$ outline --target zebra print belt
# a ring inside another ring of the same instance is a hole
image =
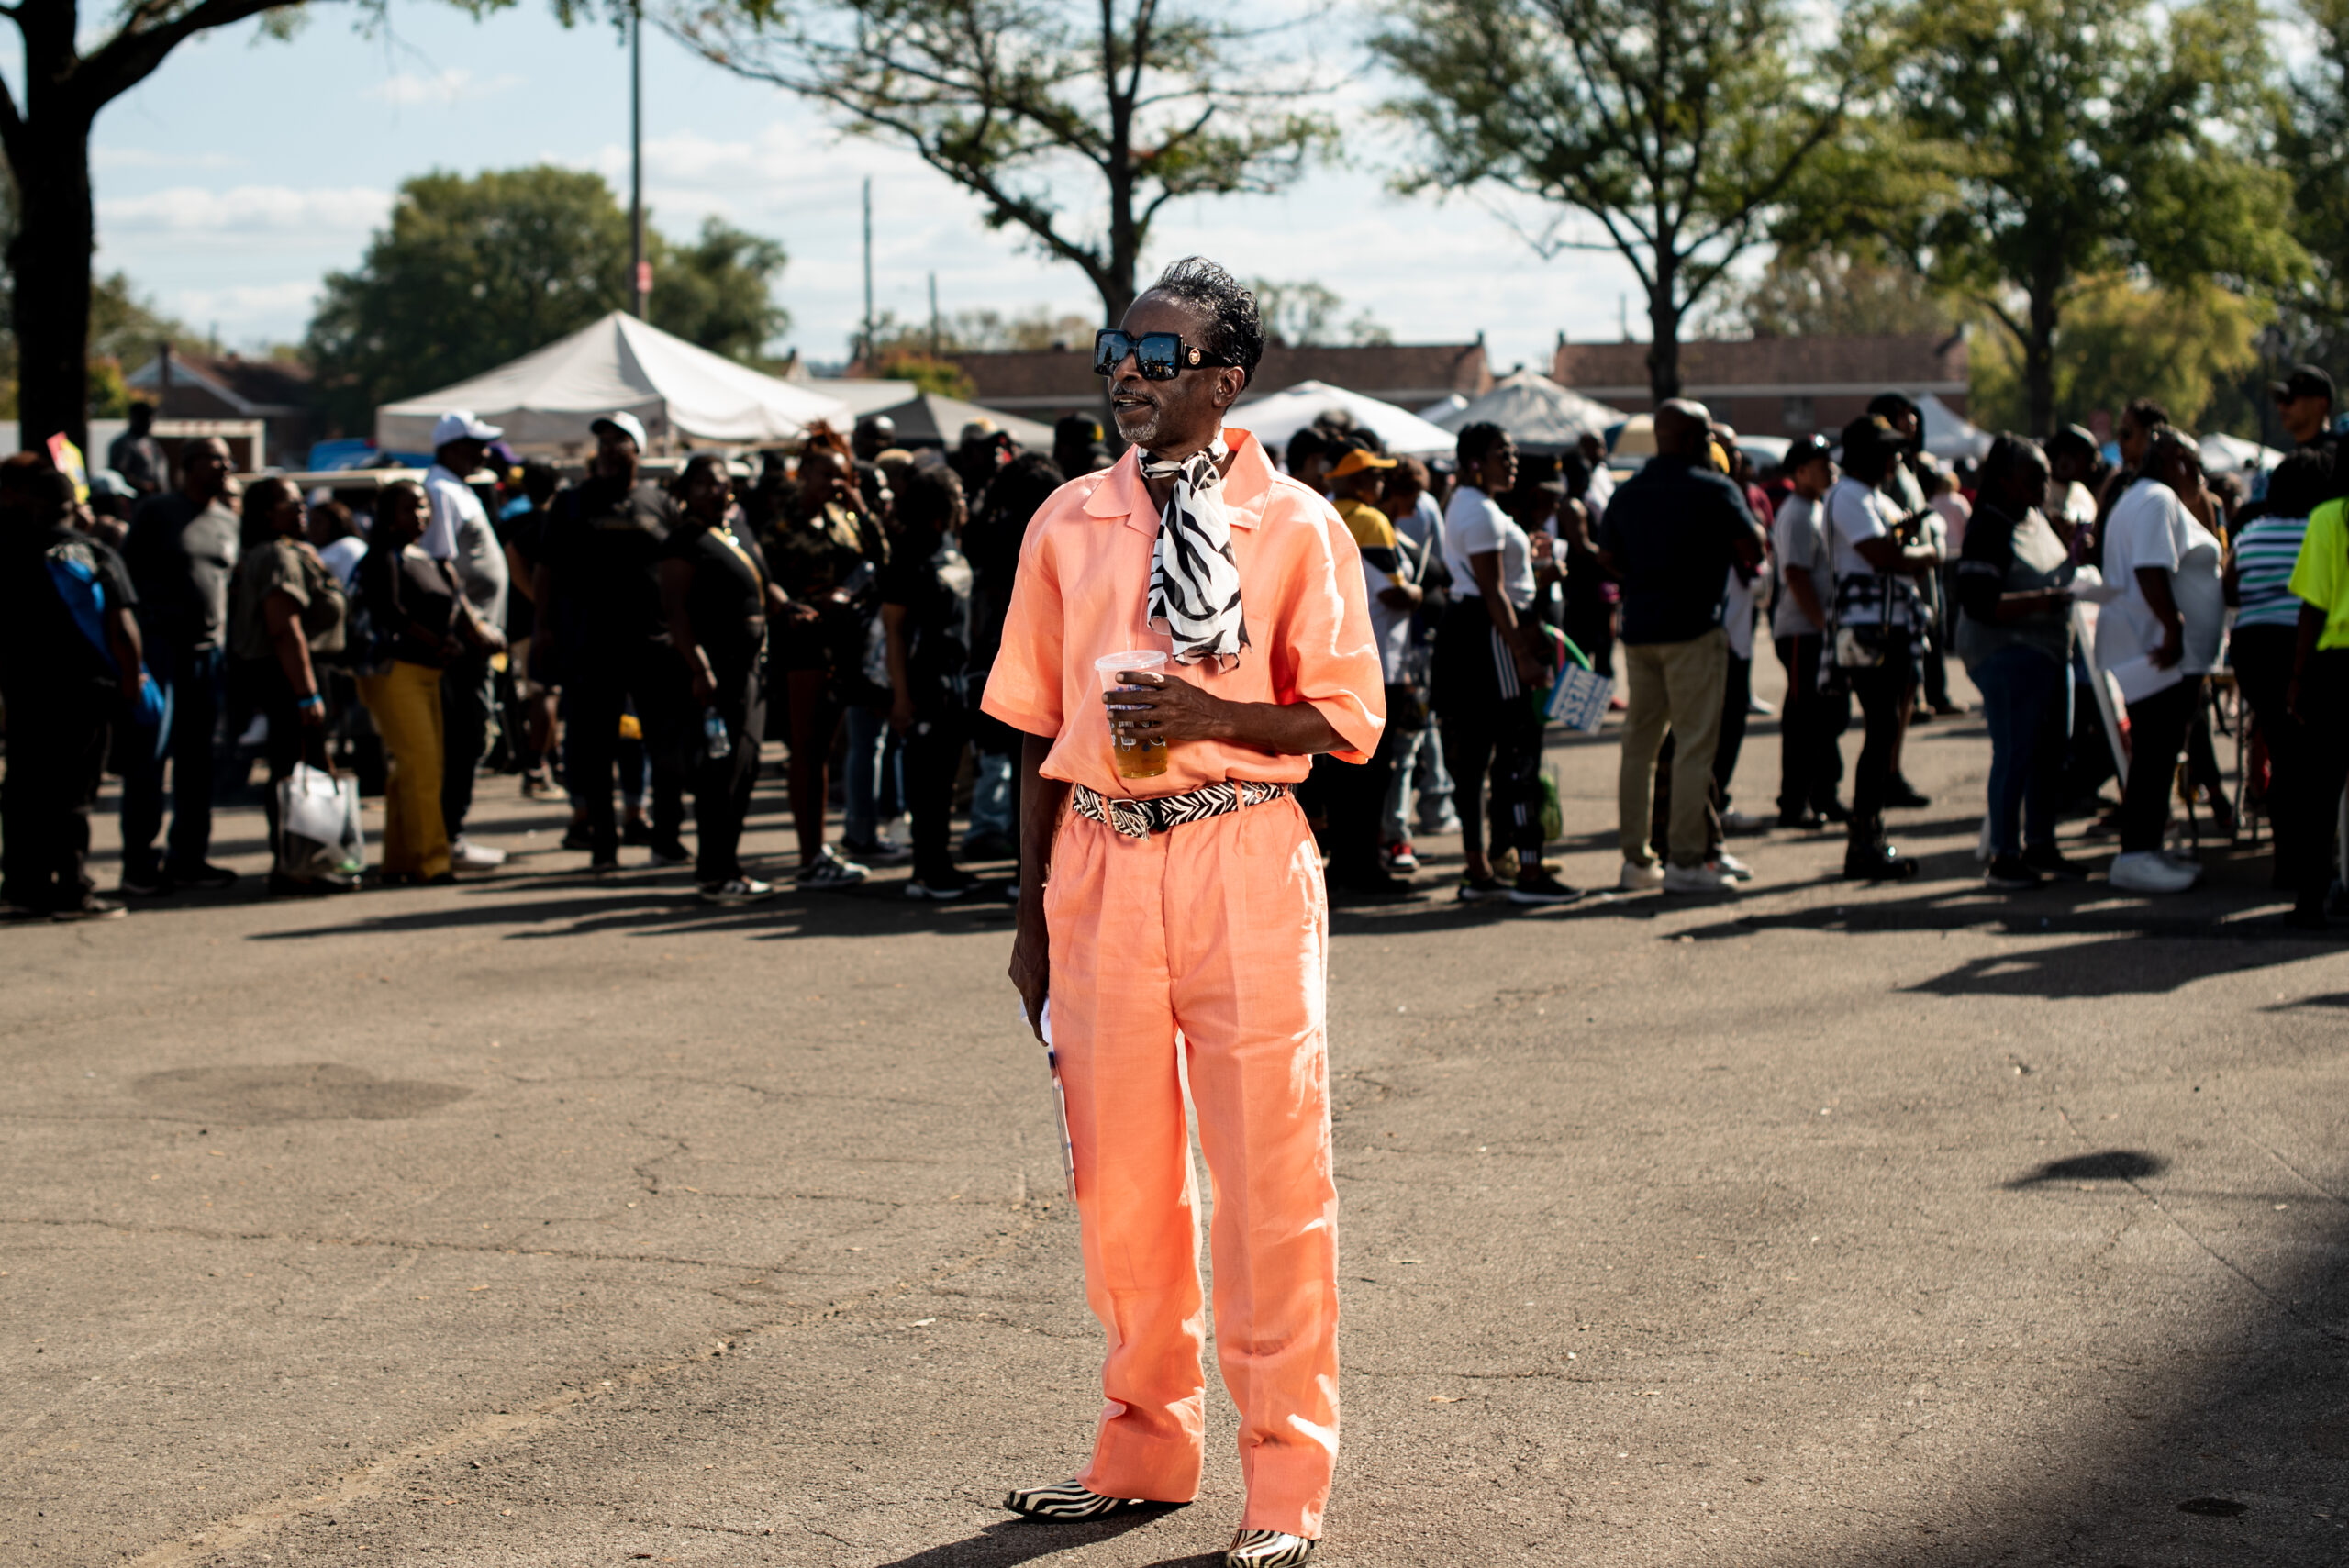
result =
[[[1207,785],[1175,795],[1141,799],[1105,796],[1079,784],[1072,786],[1072,806],[1076,814],[1107,826],[1121,835],[1141,840],[1180,825],[1240,811],[1244,807],[1267,803],[1289,795],[1289,784],[1252,781],[1230,781]]]

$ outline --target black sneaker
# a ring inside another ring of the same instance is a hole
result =
[[[690,862],[696,857],[677,838],[653,843],[651,849],[651,862],[657,865],[673,866]]]
[[[1985,871],[1985,884],[1992,889],[2013,891],[2035,889],[2044,885],[2045,877],[2018,855],[2001,855],[1993,858]]]
[[[1809,831],[1819,829],[1826,825],[1828,819],[1817,812],[1809,810],[1787,811],[1781,810],[1776,818],[1777,825],[1781,829]]]
[[[1920,868],[1917,860],[1901,855],[1888,843],[1872,846],[1853,845],[1847,851],[1842,874],[1846,880],[1882,881],[1906,880],[1917,875]]]
[[[168,874],[172,883],[178,886],[209,889],[222,889],[233,885],[239,879],[239,873],[228,868],[210,862],[197,862],[192,865],[175,864],[170,867]]]
[[[1583,896],[1582,891],[1564,884],[1546,870],[1538,870],[1530,877],[1520,876],[1508,893],[1508,901],[1519,904],[1538,905],[1561,904],[1576,900]]]
[[[2021,858],[2022,864],[2050,880],[2065,882],[2085,882],[2090,874],[2087,866],[2065,857],[2054,843],[2025,846]]]
[[[1850,809],[1831,798],[1816,806],[1814,809],[1826,821],[1831,824],[1841,825],[1848,822],[1850,818]]]
[[[173,884],[169,875],[159,865],[142,868],[125,868],[120,880],[118,892],[129,896],[149,897],[166,895],[173,891]]]
[[[565,851],[592,851],[594,846],[592,829],[584,820],[578,820],[571,823],[567,828],[559,847]]]
[[[622,827],[620,840],[623,845],[632,847],[644,847],[653,844],[653,831],[648,821],[641,817],[626,818]]]
[[[1884,803],[1887,807],[1914,809],[1928,807],[1932,804],[1931,798],[1919,791],[1905,778],[1896,777],[1889,783]]]

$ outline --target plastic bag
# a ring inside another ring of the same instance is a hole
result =
[[[357,877],[364,869],[364,842],[356,778],[341,777],[299,763],[276,787],[278,812],[277,871],[284,876],[304,881],[329,877]]]

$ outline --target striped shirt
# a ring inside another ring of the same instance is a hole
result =
[[[2234,543],[2239,588],[2239,606],[2235,627],[2266,626],[2295,627],[2301,602],[2290,593],[2288,584],[2309,522],[2306,517],[2261,517],[2244,524]]]

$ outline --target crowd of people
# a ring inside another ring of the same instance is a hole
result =
[[[1924,453],[1917,405],[1888,392],[1842,431],[1803,439],[1763,467],[1698,403],[1669,400],[1653,415],[1653,457],[1616,463],[1595,433],[1569,450],[1526,450],[1496,425],[1470,424],[1442,457],[1399,456],[1341,414],[1298,430],[1277,454],[1287,472],[1326,495],[1358,546],[1387,694],[1386,734],[1367,767],[1321,757],[1301,792],[1341,895],[1410,895],[1424,838],[1459,833],[1458,898],[1547,905],[1576,898],[1543,854],[1568,829],[1543,762],[1546,693],[1570,663],[1620,675],[1619,888],[1729,894],[1755,875],[1728,839],[1755,829],[1842,830],[1846,877],[1897,882],[1920,869],[1888,840],[1887,814],[1929,805],[1901,768],[1910,724],[1954,713],[1945,661],[1958,659],[1981,699],[1991,746],[1980,851],[1991,887],[2016,891],[2089,874],[2057,847],[2058,821],[2084,812],[2117,841],[2110,883],[2146,895],[2192,887],[2200,867],[2170,841],[2179,803],[2231,833],[2234,817],[2211,744],[2213,674],[2235,681],[2252,728],[2254,800],[2274,827],[2277,883],[2311,929],[2336,906],[2334,820],[2349,761],[2349,556],[2330,378],[2304,366],[2273,390],[2298,448],[2252,486],[2204,475],[2198,443],[2147,401],[2122,414],[2115,466],[2085,429],[1998,439],[1980,461],[1944,465]],[[88,874],[89,816],[105,768],[121,776],[122,895],[138,900],[238,880],[210,857],[214,796],[253,742],[272,782],[381,761],[380,883],[431,884],[501,871],[507,855],[466,829],[485,763],[571,803],[564,846],[609,872],[629,846],[692,872],[702,899],[729,905],[773,895],[740,855],[764,741],[780,748],[803,888],[852,886],[881,863],[911,861],[908,897],[952,901],[989,888],[964,866],[1016,860],[1019,736],[978,710],[1030,520],[1065,478],[1114,462],[1098,421],[1063,419],[1048,454],[977,423],[950,450],[901,447],[885,418],[741,461],[707,452],[651,471],[644,428],[624,410],[598,418],[584,474],[515,456],[495,427],[456,410],[439,421],[429,471],[334,501],[269,475],[237,483],[219,440],[161,448],[136,419],[94,505],[36,453],[0,465],[7,542],[6,902],[60,917],[118,912]],[[1775,810],[1732,807],[1763,626],[1786,678]],[[270,891],[294,896],[354,889],[358,871],[278,864]]]

